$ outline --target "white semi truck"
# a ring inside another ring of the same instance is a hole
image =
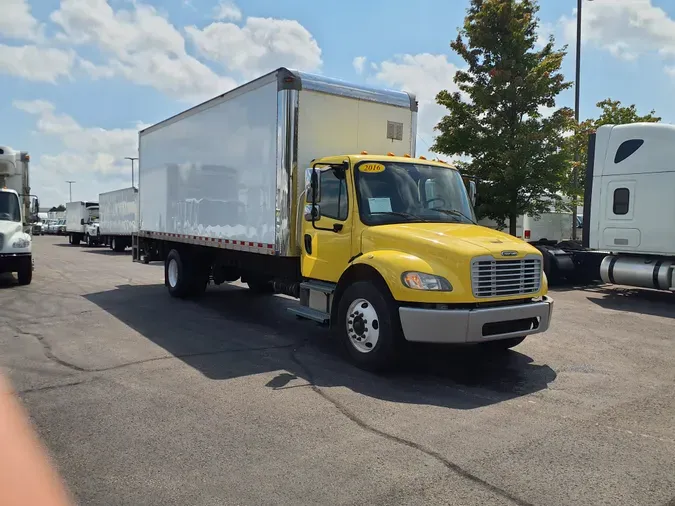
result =
[[[84,201],[74,201],[66,203],[66,231],[71,245],[78,245],[83,241],[90,245],[98,244],[98,231],[99,209],[98,202]]]
[[[30,156],[25,152],[16,151],[6,146],[0,146],[0,272],[16,272],[19,284],[26,285],[31,284],[34,265],[32,256],[31,215],[38,212],[39,204],[36,197],[33,201],[30,194],[30,187],[29,168]]]
[[[675,214],[675,200],[672,195],[675,184],[675,125],[659,123],[633,123],[635,124],[601,126],[589,139],[588,160],[586,175],[583,226],[583,250],[565,249],[582,278],[602,280],[607,283],[638,287],[675,291],[675,236],[673,232],[673,218]]]
[[[275,292],[299,298],[299,304],[291,310],[296,316],[332,326],[354,364],[367,369],[385,369],[396,362],[407,342],[470,344],[503,351],[548,328],[552,311],[541,253],[522,240],[476,224],[472,204],[476,184],[465,182],[457,169],[445,163],[415,157],[417,102],[409,93],[373,88],[282,68],[139,132],[139,229],[132,248],[134,261],[162,261],[169,295],[182,298],[200,295],[211,281],[217,284],[242,280],[255,292]]]
[[[138,231],[137,226],[138,190],[134,187],[130,187],[99,194],[100,217],[98,226],[100,244],[108,246],[114,251],[122,252],[128,247],[132,247],[132,235]]]

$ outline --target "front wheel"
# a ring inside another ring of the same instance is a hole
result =
[[[31,257],[28,257],[26,261],[23,261],[21,266],[17,273],[17,276],[19,285],[27,285],[31,284],[33,272],[32,261]]]
[[[390,295],[370,282],[361,281],[353,284],[346,289],[339,303],[338,318],[335,326],[343,345],[351,359],[357,366],[363,369],[375,372],[380,372],[391,368],[396,365],[400,358],[400,350],[403,342],[403,338],[396,306]]]

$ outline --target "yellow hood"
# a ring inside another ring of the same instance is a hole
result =
[[[424,255],[425,250],[433,256],[445,253],[449,256],[472,257],[483,255],[492,255],[496,258],[504,258],[503,251],[515,251],[517,255],[510,255],[510,258],[520,258],[528,254],[539,254],[536,249],[524,241],[508,234],[472,224],[438,223],[411,223],[407,224],[386,225],[370,227],[362,233],[362,249],[364,253],[377,249],[393,249],[419,255]]]

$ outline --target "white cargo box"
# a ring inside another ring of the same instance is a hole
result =
[[[317,157],[346,154],[359,154],[363,149],[373,154],[415,155],[417,104],[414,96],[405,92],[377,89],[282,68],[146,129],[139,133],[139,235],[144,236],[284,256],[298,255],[294,228],[298,211],[297,203],[304,186],[304,169]]]
[[[73,201],[75,202],[66,202],[66,231],[76,233],[85,233],[85,225],[82,224],[82,219],[86,225],[90,217],[98,218],[98,202]]]
[[[130,187],[99,194],[99,201],[100,212],[99,229],[101,235],[111,235],[130,236],[137,231],[137,203],[138,189]]]

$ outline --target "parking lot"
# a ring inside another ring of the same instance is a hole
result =
[[[67,245],[67,238],[48,236],[34,238],[36,268],[31,286],[18,287],[5,277],[0,292],[0,365],[6,370],[67,483],[82,505],[256,505],[379,504],[675,505],[675,295],[619,288],[555,289],[554,324],[546,334],[534,336],[501,358],[485,358],[470,350],[423,349],[396,374],[381,378],[348,366],[326,330],[294,318],[284,310],[291,302],[283,297],[255,296],[240,287],[211,287],[200,302],[172,300],[163,286],[163,266],[133,264],[128,253]]]

